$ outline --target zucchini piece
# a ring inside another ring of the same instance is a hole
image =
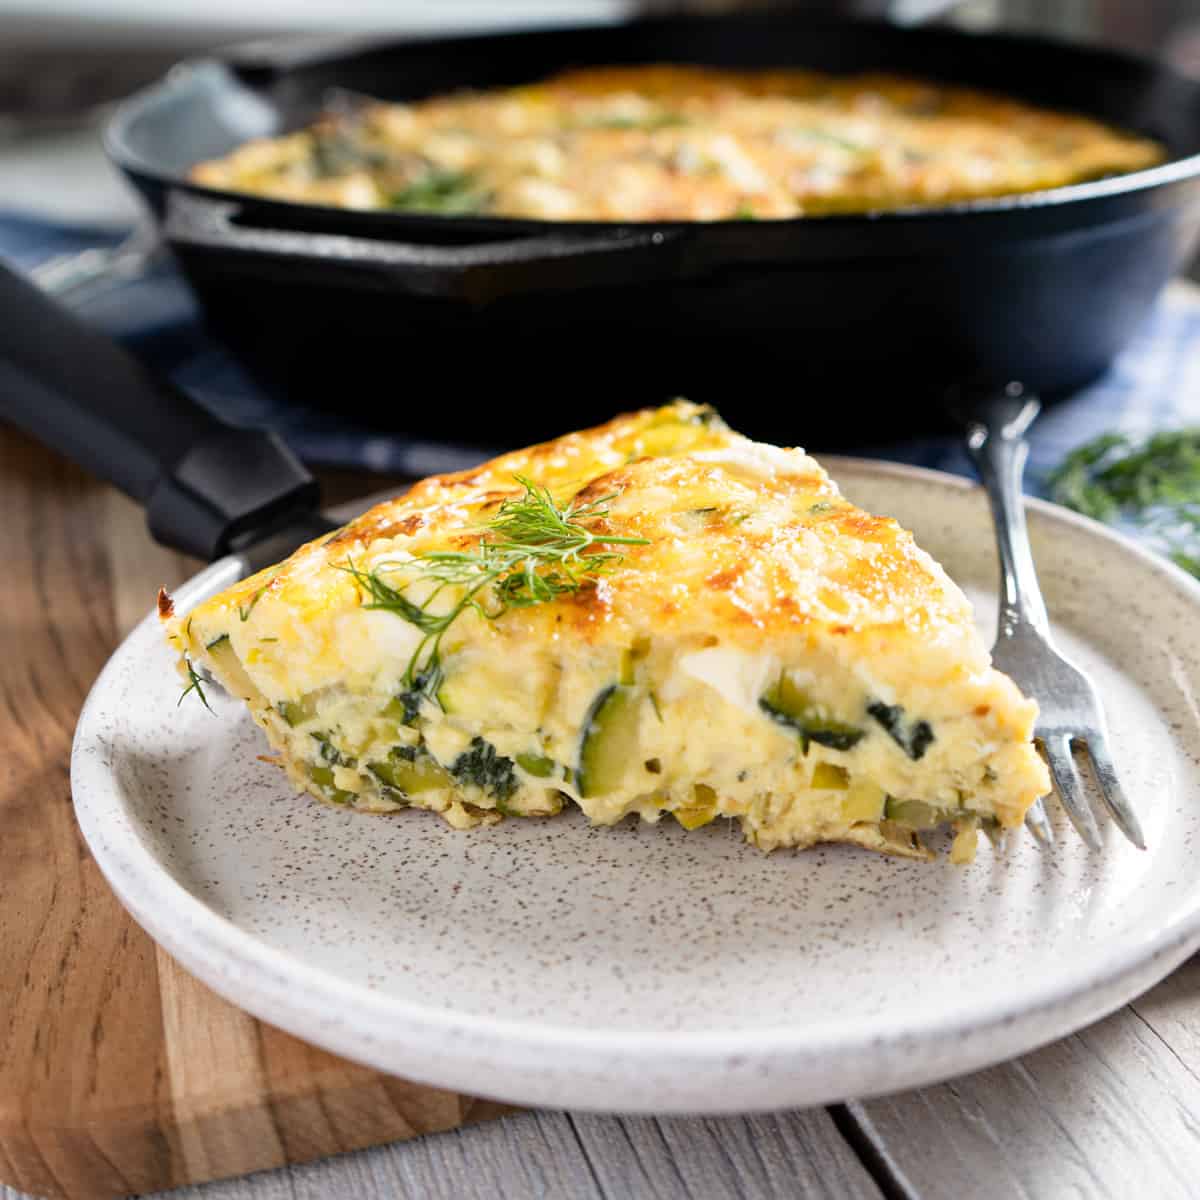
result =
[[[810,786],[815,789],[838,790],[847,790],[849,786],[849,773],[843,768],[835,764],[820,762],[814,768]]]
[[[630,763],[641,761],[638,752],[640,711],[643,694],[640,690],[618,683],[603,688],[593,701],[583,723],[578,766],[575,772],[575,786],[582,797],[592,797],[607,794],[619,790]]]
[[[295,727],[314,718],[316,714],[316,703],[314,695],[309,694],[295,701],[286,700],[278,702],[277,709],[284,721],[291,727]]]
[[[484,681],[478,678],[472,680],[469,673],[461,672],[451,676],[443,682],[437,693],[437,701],[447,715],[473,716],[478,718],[485,715],[478,711],[480,707],[478,702],[472,702],[473,692],[481,690],[486,694],[487,690],[486,686],[480,689],[479,685]],[[468,686],[473,682],[475,687]]]
[[[703,784],[696,784],[693,789],[693,804],[673,810],[672,814],[681,826],[690,831],[711,823],[718,814],[718,796],[710,786]]]
[[[974,861],[978,844],[978,832],[980,825],[980,818],[972,814],[958,818],[954,823],[955,836],[950,853],[950,862],[957,864],[968,864]]]
[[[696,806],[676,809],[671,813],[682,827],[690,831],[704,826],[712,822],[717,815],[715,805],[710,806]]]
[[[328,798],[334,803],[341,805],[352,804],[356,797],[354,793],[336,788],[334,781],[334,773],[332,767],[315,765],[309,768],[309,774],[313,781],[320,786]]]
[[[865,736],[862,729],[831,717],[823,706],[815,702],[784,672],[778,680],[759,700],[759,708],[776,722],[794,730],[800,735],[805,753],[810,741],[843,752],[851,749]]]
[[[227,690],[249,703],[262,700],[261,694],[251,680],[242,663],[232,646],[227,634],[213,640],[205,649],[216,668],[218,677]]]
[[[631,686],[635,683],[636,655],[632,648],[626,648],[620,652],[618,679],[620,684],[624,686]]]
[[[843,818],[851,822],[877,822],[884,818],[886,795],[879,786],[864,780],[851,784],[840,800]]]
[[[515,762],[528,774],[537,778],[550,778],[557,773],[558,764],[552,759],[543,755],[528,753],[517,754]]]
[[[885,814],[887,819],[912,830],[931,830],[949,821],[957,819],[963,816],[962,810],[950,810],[921,801],[911,800],[898,800],[889,796],[886,801]]]
[[[386,786],[406,795],[427,791],[452,788],[454,784],[448,773],[427,753],[413,753],[415,747],[395,747],[390,751],[387,762],[376,761],[367,764],[369,771]]]

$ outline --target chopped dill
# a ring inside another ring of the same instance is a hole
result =
[[[1129,522],[1184,570],[1200,579],[1200,428],[1159,432],[1140,444],[1117,432],[1105,434],[1071,451],[1046,482],[1052,500],[1102,522]]]
[[[793,132],[803,138],[812,141],[831,145],[850,153],[862,154],[868,147],[861,143],[848,138],[834,131],[817,126],[794,126]]]
[[[654,131],[660,129],[690,125],[689,118],[680,112],[662,111],[641,116],[620,115],[616,114],[595,116],[582,122],[580,127],[584,129],[626,131],[631,130]]]
[[[384,570],[403,577],[401,586],[420,582],[433,587],[422,603],[416,603],[381,577],[380,569],[361,571],[348,558],[345,568],[368,597],[366,607],[391,611],[417,627],[424,634],[403,675],[405,685],[433,699],[441,682],[440,647],[446,630],[469,609],[492,621],[510,610],[548,602],[563,594],[576,593],[622,560],[622,553],[597,547],[611,545],[645,545],[649,539],[608,535],[583,524],[606,517],[615,492],[578,506],[573,501],[560,509],[547,489],[522,476],[515,477],[525,494],[504,500],[473,551],[432,551],[412,559],[386,563]],[[446,612],[433,612],[432,605],[447,588],[456,591],[456,597]]]
[[[203,687],[202,679],[189,658],[185,657],[184,661],[189,682],[180,695],[177,705],[181,705],[188,694],[194,691],[206,709],[213,711],[207,700]]]
[[[431,169],[425,175],[388,197],[387,206],[394,210],[457,214],[478,212],[486,207],[488,197],[471,174],[465,172]]]
[[[248,604],[245,608],[240,604],[237,605],[237,609],[241,622],[244,623],[248,620],[254,608],[266,590],[270,581],[255,591]]]

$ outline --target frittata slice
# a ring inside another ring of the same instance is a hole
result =
[[[183,615],[163,599],[167,633],[190,680],[203,668],[246,703],[294,784],[323,800],[367,811],[430,808],[460,828],[506,816],[545,816],[576,803],[594,823],[611,824],[634,812],[652,823],[666,813],[690,830],[721,817],[737,819],[747,839],[764,850],[836,840],[908,855],[926,854],[917,832],[945,824],[956,829],[955,857],[970,855],[978,828],[1013,829],[1050,784],[1030,739],[1037,706],[991,666],[963,593],[894,520],[868,514],[848,502],[818,464],[800,450],[755,443],[730,430],[711,409],[680,402],[496,458],[474,470],[429,479]]]

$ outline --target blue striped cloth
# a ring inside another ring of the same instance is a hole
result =
[[[482,457],[478,448],[412,439],[401,433],[348,424],[333,413],[298,406],[258,389],[223,350],[203,332],[188,288],[166,263],[143,277],[88,297],[79,304],[80,313],[129,346],[142,359],[168,375],[206,407],[235,425],[275,428],[306,462],[414,476],[471,466]],[[1200,288],[1182,281],[1172,285],[1129,347],[1100,381],[1046,412],[1034,427],[1027,490],[1042,491],[1047,475],[1068,451],[1099,434],[1114,430],[1135,436],[1200,422]],[[61,227],[0,214],[0,257],[27,269],[55,255],[119,241],[111,231]],[[860,448],[862,454],[970,475],[974,472],[957,439],[947,437]]]

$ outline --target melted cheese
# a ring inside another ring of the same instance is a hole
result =
[[[677,662],[677,673],[669,677],[661,692],[662,699],[670,704],[686,691],[686,684],[681,677],[689,677],[714,689],[730,705],[756,716],[761,715],[759,701],[781,669],[780,661],[770,653],[748,654],[733,648],[714,647],[683,654]]]

